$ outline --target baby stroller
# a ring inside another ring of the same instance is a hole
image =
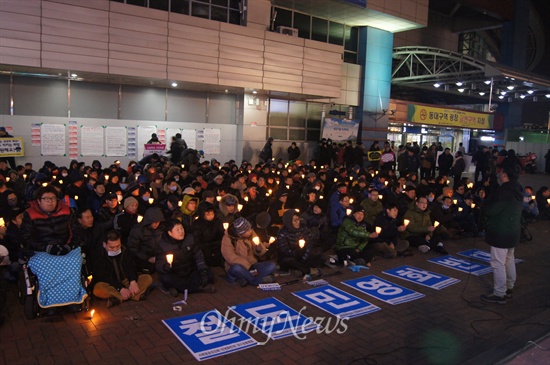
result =
[[[90,299],[86,289],[89,280],[83,274],[83,256],[79,247],[62,256],[56,256],[43,252],[36,252],[22,267],[19,280],[19,298],[24,307],[24,314],[27,319],[33,319],[42,314],[42,309],[49,309],[66,306],[80,306],[80,311],[88,311]]]

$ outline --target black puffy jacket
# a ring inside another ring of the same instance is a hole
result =
[[[309,230],[303,222],[300,223],[300,227],[297,229],[292,226],[292,218],[295,212],[294,210],[289,210],[284,213],[283,218],[284,226],[279,230],[277,240],[278,250],[279,254],[278,257],[280,260],[287,257],[292,257],[297,259],[302,262],[307,261],[310,257],[313,246],[313,239]],[[303,238],[306,242],[304,248],[299,248],[299,240]]]
[[[71,246],[71,239],[72,237],[70,225],[71,219],[71,213],[70,208],[61,201],[59,201],[55,211],[50,214],[43,212],[36,201],[30,201],[30,207],[25,211],[21,229],[21,233],[23,241],[27,248],[37,251],[43,251],[57,255],[62,246]],[[71,250],[66,248],[66,252],[61,252],[64,254]]]
[[[171,274],[183,278],[189,277],[195,271],[201,271],[207,269],[203,254],[198,245],[196,245],[192,234],[186,234],[183,240],[175,240],[165,233],[162,238],[157,247],[157,252],[155,264],[156,271],[161,274]],[[167,263],[166,254],[173,254],[173,261],[171,266]]]

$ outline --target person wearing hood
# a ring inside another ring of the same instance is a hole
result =
[[[515,259],[514,255],[515,247],[519,244],[521,236],[521,219],[523,195],[523,187],[518,183],[519,173],[515,166],[504,166],[498,176],[499,186],[488,202],[486,214],[488,218],[486,230],[485,241],[491,246],[490,264],[493,270],[494,285],[492,294],[486,295],[481,295],[480,299],[485,302],[503,304],[513,296],[513,290],[516,279]]]
[[[206,190],[202,192],[202,199],[199,203],[198,207],[197,208],[197,213],[200,218],[208,208],[214,208],[216,211],[216,204],[215,195],[212,191],[208,190]]]
[[[249,221],[244,218],[240,217],[231,224],[222,239],[221,250],[225,263],[225,267],[227,274],[227,280],[231,283],[238,282],[242,288],[249,284],[255,286],[264,283],[271,283],[276,282],[273,273],[277,267],[273,261],[258,262],[257,258],[265,253],[269,243],[261,241],[259,237],[255,234]]]
[[[221,199],[219,203],[217,216],[222,220],[222,223],[232,223],[236,218],[242,217],[238,209],[238,201],[237,197],[231,194],[225,194]]]
[[[73,170],[68,176],[69,184],[65,190],[65,194],[70,198],[75,200],[76,205],[78,209],[82,209],[86,208],[90,191],[85,183],[85,179],[84,175],[77,170]]]
[[[315,243],[311,233],[304,222],[300,219],[300,214],[294,210],[287,210],[283,215],[283,227],[279,230],[277,239],[278,253],[278,261],[282,270],[294,270],[299,271],[300,276],[304,275],[319,276],[321,273],[319,268],[323,262],[322,258],[313,251]]]
[[[273,159],[272,154],[273,154],[272,149],[273,140],[275,140],[271,137],[269,137],[266,143],[261,151],[259,155],[259,157],[264,163],[269,161]]]
[[[9,170],[7,176],[10,179],[6,183],[7,188],[13,190],[17,195],[17,196],[21,198],[24,197],[26,188],[26,184],[23,178],[19,176],[19,175],[16,170]]]
[[[162,223],[165,221],[161,209],[156,207],[153,207],[146,210],[142,221],[131,229],[126,246],[134,254],[136,263],[138,270],[153,272],[155,267],[155,255],[157,247],[162,235],[163,230]]]
[[[374,244],[382,243],[386,246],[380,246],[378,247],[382,253],[382,256],[386,258],[393,258],[399,256],[412,256],[413,254],[411,250],[409,250],[409,242],[405,240],[399,239],[399,234],[407,228],[402,219],[397,219],[398,215],[398,208],[396,202],[390,202],[384,207],[384,211],[377,216],[374,222],[374,226],[381,228],[379,235],[370,242]]]
[[[99,223],[106,229],[112,229],[115,216],[122,211],[122,207],[119,202],[119,195],[112,193],[106,195],[103,200],[101,208],[98,211],[97,215],[94,216],[98,223]],[[120,198],[122,198],[121,194]]]
[[[172,177],[165,180],[166,181],[163,187],[164,195],[166,197],[173,195],[177,196],[178,198],[182,196],[182,190],[176,180]]]
[[[25,205],[13,190],[7,189],[0,194],[0,217],[10,217],[14,213],[22,213],[25,209]]]
[[[324,199],[320,199],[312,203],[305,212],[301,213],[301,218],[310,232],[314,242],[325,251],[329,249],[332,245],[335,237],[330,232],[326,215],[327,205],[327,201]]]
[[[249,186],[245,192],[246,196],[244,198],[244,206],[241,212],[242,216],[246,217],[251,223],[259,213],[267,211],[268,205],[268,201],[265,195],[260,195],[256,186]]]
[[[166,220],[173,219],[178,219],[181,223],[183,214],[181,210],[180,204],[182,204],[181,200],[175,195],[169,195],[167,199],[160,204],[161,206],[162,212]]]
[[[212,206],[204,209],[192,226],[192,232],[195,240],[195,244],[199,246],[203,253],[206,262],[208,266],[215,266],[224,267],[224,261],[221,252],[221,242],[224,235],[224,230],[222,222],[215,214],[215,208]]]
[[[197,209],[199,202],[199,198],[195,197],[192,195],[184,195],[182,200],[181,213],[182,211],[181,221],[183,225],[186,232],[192,232],[192,226],[195,220],[199,216],[196,216]]]
[[[373,259],[375,252],[373,245],[369,244],[369,240],[379,237],[376,232],[370,233],[368,229],[369,225],[364,220],[365,213],[363,206],[359,204],[354,204],[351,215],[345,217],[342,224],[339,228],[335,246],[335,250],[340,263],[346,260],[350,260],[358,265],[362,265],[369,264]]]
[[[214,276],[211,270],[207,266],[202,252],[199,246],[195,243],[193,235],[185,231],[181,222],[172,219],[167,221],[165,227],[164,232],[156,250],[156,258],[155,265],[159,275],[160,282],[171,291],[174,296],[187,290],[190,293],[214,293],[216,290],[212,284],[214,280]]]

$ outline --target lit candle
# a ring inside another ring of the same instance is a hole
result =
[[[463,208],[462,207],[458,207],[458,212],[462,212],[463,210]]]
[[[440,223],[437,221],[435,221],[433,225],[435,227],[437,227]]]
[[[245,198],[244,196],[244,199],[247,203],[249,199],[247,195]]]
[[[384,184],[386,187],[388,185],[388,181],[385,181]]]
[[[375,231],[378,235],[379,233],[380,235],[382,228],[377,226],[376,228],[375,226]]]
[[[149,198],[148,201],[149,204],[153,204],[154,202],[154,198]]]
[[[453,199],[453,203],[455,206],[458,202],[458,200],[457,199]]]
[[[353,198],[350,198],[349,202],[351,203],[349,204],[353,204],[354,200]]]
[[[337,178],[334,178],[334,182],[337,182]]]
[[[300,239],[299,242],[299,247],[302,248],[305,246],[305,241],[304,239]]]
[[[533,194],[531,197],[532,200],[535,200],[536,198],[535,194],[534,196]]]
[[[277,175],[280,175],[280,171],[277,171]]]
[[[75,195],[74,198],[74,200],[78,200],[79,199],[78,195]]]
[[[108,180],[109,179],[109,175],[105,174],[107,175],[104,175],[105,180]]]
[[[474,209],[476,205],[474,204],[476,203],[472,203],[471,206],[472,209]]]
[[[223,226],[224,230],[227,230],[229,226],[229,223],[223,223]]]
[[[92,309],[90,313],[90,319],[93,319],[95,313],[95,309]]]
[[[290,189],[290,186],[288,185],[286,185],[286,189]]]
[[[467,185],[468,189],[472,189],[474,185],[473,183],[468,183]]]
[[[547,198],[547,203],[550,204],[550,197],[548,200]]]
[[[182,201],[178,201],[178,207],[182,207],[183,203]]]
[[[219,203],[221,201],[222,197],[220,196],[216,196],[216,199]]]
[[[253,237],[252,240],[255,245],[259,245],[260,244],[260,240],[259,237]]]
[[[119,203],[120,202],[123,200],[123,196],[121,195],[117,195],[117,199]]]
[[[450,184],[450,180],[448,180],[446,182],[448,186]]]
[[[321,195],[320,194],[319,199],[323,199],[323,196]]]
[[[380,200],[382,200],[383,199],[383,195],[379,195],[378,198]]]
[[[354,180],[353,179],[353,176],[350,176],[350,181]]]
[[[137,217],[137,222],[139,223],[143,220],[143,216],[139,215]]]
[[[305,174],[302,174],[301,177],[303,180],[305,178]]]
[[[298,213],[301,211],[297,208],[295,208],[295,211]]]
[[[379,171],[376,171],[375,174],[378,175]]]
[[[181,168],[184,169],[185,167],[185,165],[183,164],[181,164]]]
[[[276,184],[279,185],[280,183],[279,179],[278,181],[277,179]]]
[[[5,222],[3,218],[0,218],[0,227],[3,227],[5,224]]]
[[[120,165],[121,161],[120,163],[120,160],[116,160],[114,163],[118,165]]]
[[[27,180],[25,179],[27,179],[27,174],[23,174],[23,179]]]
[[[172,266],[173,260],[173,256],[175,255],[171,254],[166,254],[166,259],[169,265]]]
[[[374,178],[375,174],[373,173],[371,173],[371,177]]]
[[[84,177],[87,178],[88,178],[88,174],[84,174]]]
[[[275,242],[276,238],[272,236],[269,238],[269,244],[273,244],[271,243]]]
[[[243,207],[243,205],[242,204],[238,204],[237,207],[238,211],[241,211]]]
[[[48,186],[48,184],[49,183],[45,182],[41,184],[43,188],[44,187]]]
[[[63,184],[63,180],[59,180],[59,184]]]
[[[6,177],[5,179],[7,183],[8,182],[10,181],[10,177]],[[55,176],[54,177],[55,179]]]
[[[403,185],[402,188],[405,189],[406,189],[406,185]]]
[[[272,194],[272,189],[268,189],[267,196],[268,194],[268,196]]]
[[[346,209],[346,214],[349,215],[353,212],[352,211],[351,209]]]
[[[410,222],[410,220],[406,219],[404,219],[404,225],[407,226],[408,226],[408,225]]]

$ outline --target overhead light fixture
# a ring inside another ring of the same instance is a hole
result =
[[[463,85],[463,82],[459,82],[461,81],[457,82],[456,81],[456,85],[460,87],[461,86]]]
[[[546,98],[550,98],[550,94],[546,94],[545,96]]]
[[[230,91],[227,89],[225,89],[225,93],[228,93]]]
[[[532,90],[528,90],[527,93],[530,94],[530,95],[534,93],[534,91]]]
[[[513,90],[514,88],[514,86],[512,85],[508,86],[507,87],[508,90]]]
[[[78,75],[74,73],[70,75],[72,78],[76,78]]]
[[[487,85],[491,84],[491,80],[487,80],[483,82],[486,84]]]
[[[526,95],[522,95],[524,94],[520,95],[520,98],[523,99],[527,96]]]
[[[436,82],[437,83],[435,83],[432,85],[436,88],[438,88],[442,85],[441,84]]]
[[[483,96],[484,94],[485,96],[485,92],[479,92],[479,95]]]
[[[504,97],[505,96],[501,95],[497,98],[502,99],[504,99]]]
[[[258,91],[254,90],[251,92],[255,95],[258,93],[256,92]]]
[[[460,93],[462,93],[466,90],[464,88],[461,88],[457,89]]]
[[[173,87],[177,87],[179,85],[175,82],[172,82],[171,86]]]
[[[505,95],[508,93],[505,91],[500,92],[501,95]]]

